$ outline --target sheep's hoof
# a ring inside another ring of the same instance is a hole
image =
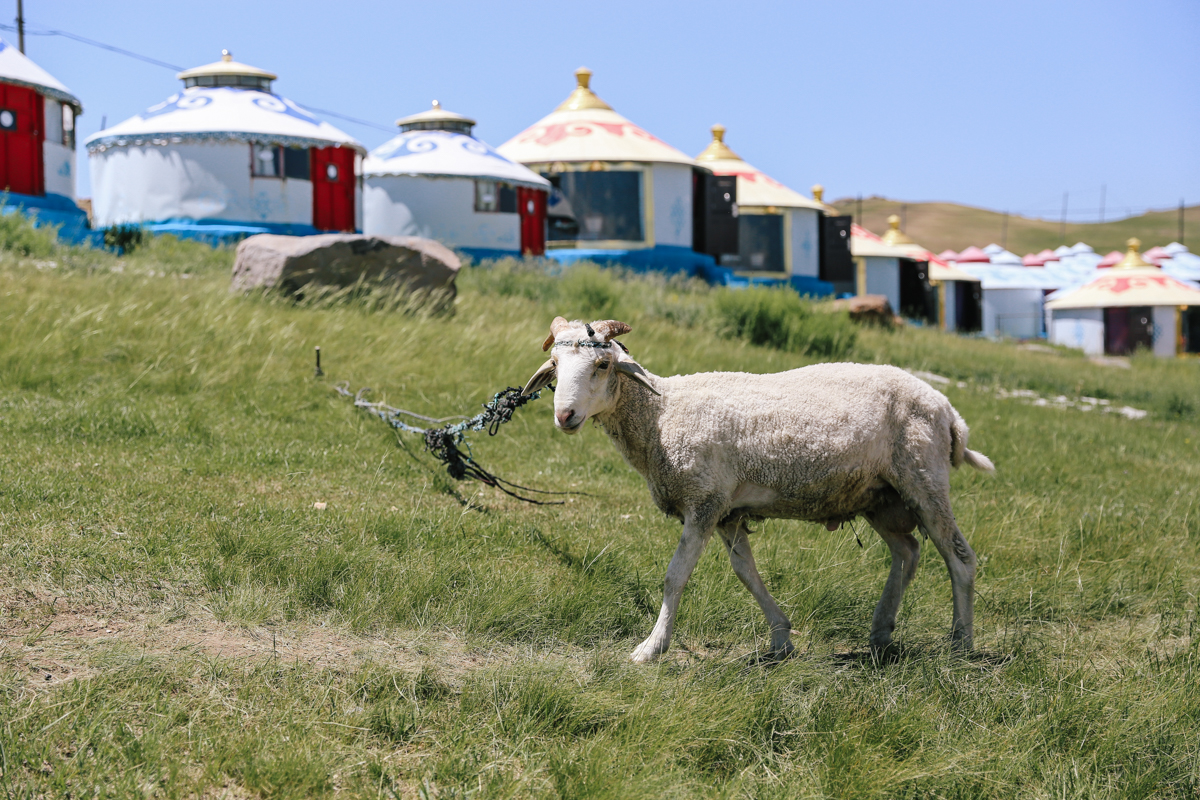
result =
[[[754,660],[755,663],[767,665],[772,664],[777,664],[786,661],[794,655],[795,651],[795,647],[789,640],[777,646],[773,645],[772,649],[758,656]]]
[[[658,659],[656,658],[667,650],[666,646],[659,647],[657,643],[647,640],[639,645],[630,656],[630,660],[635,663],[648,663]]]

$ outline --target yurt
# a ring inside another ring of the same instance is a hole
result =
[[[65,86],[8,42],[0,38],[0,183],[5,211],[19,207],[39,221],[60,226],[60,236],[77,241],[87,235],[87,216],[75,203],[75,118],[82,113],[81,103]]]
[[[855,295],[881,295],[887,298],[894,312],[899,313],[900,305],[900,283],[901,261],[908,258],[907,253],[899,248],[885,243],[880,236],[854,223],[851,229],[851,252],[854,260],[856,277]]]
[[[736,177],[736,240],[731,243],[730,252],[720,254],[719,263],[750,274],[777,275],[800,279],[797,283],[812,284],[812,294],[831,294],[833,288],[818,286],[821,276],[821,227],[825,208],[820,202],[806,197],[776,181],[743,160],[724,142],[725,126],[712,125],[712,142],[695,159],[717,176]]]
[[[948,331],[976,332],[982,327],[982,297],[979,278],[960,270],[915,242],[900,228],[900,217],[893,214],[888,217],[889,229],[881,239],[886,245],[897,248],[906,255],[899,269],[900,298],[899,313],[911,319],[918,319]]]
[[[1144,260],[1139,253],[1140,241],[1131,237],[1125,258],[1114,267],[1101,271],[1097,277],[1081,287],[1056,294],[1047,304],[1051,317],[1051,341],[1083,350],[1089,354],[1127,355],[1142,347],[1160,357],[1171,357],[1186,353],[1200,353],[1200,289],[1170,276],[1160,268]]]
[[[499,147],[497,152],[547,178],[554,188],[550,201],[547,255],[565,262],[583,258],[640,268],[692,272],[713,260],[693,250],[693,173],[700,168],[695,161],[617,113],[590,89],[591,70],[581,68],[575,72],[577,87],[556,110]]]
[[[178,73],[183,90],[122,123],[92,135],[87,141],[93,189],[93,225],[99,229],[126,224],[207,241],[233,240],[256,233],[306,234],[361,230],[361,192],[356,171],[365,148],[348,135],[271,90],[276,74],[234,61],[227,50],[220,61]]]
[[[431,109],[396,121],[402,133],[370,153],[363,163],[363,231],[370,235],[414,235],[435,239],[476,259],[543,254],[545,249],[547,198],[551,183],[519,163],[512,162],[472,135],[475,120],[446,110],[435,100]]]

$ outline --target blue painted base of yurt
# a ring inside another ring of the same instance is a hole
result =
[[[276,234],[298,236],[304,236],[325,233],[308,224],[259,222],[251,223],[217,220],[203,220],[173,219],[160,222],[148,223],[141,226],[145,231],[154,234],[171,234],[178,238],[199,241],[214,246],[235,244],[248,237],[258,234]]]
[[[715,260],[710,256],[696,252],[687,247],[671,245],[658,245],[650,248],[620,250],[600,249],[547,249],[546,257],[567,265],[580,261],[590,261],[603,265],[621,266],[635,272],[661,272],[667,274],[680,274],[703,277],[703,271],[708,267],[715,267]]]
[[[487,260],[497,260],[507,258],[514,258],[518,259],[522,258],[522,254],[518,251],[487,248],[466,247],[453,248],[466,257],[477,263]]]
[[[50,225],[58,227],[58,236],[61,241],[75,245],[87,243],[95,245],[102,245],[102,236],[99,232],[91,230],[88,224],[87,214],[68,197],[56,194],[48,194],[44,196],[24,195],[10,192],[0,195],[0,201],[3,205],[0,213],[8,214],[20,211],[28,216],[36,226]]]

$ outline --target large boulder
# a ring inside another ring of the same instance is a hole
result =
[[[454,297],[456,276],[461,264],[460,259],[447,247],[433,240],[409,236],[367,236],[359,234],[332,233],[306,236],[261,234],[249,237],[238,244],[230,288],[235,291],[245,291],[257,288],[271,288],[295,295],[307,286],[324,287],[346,287],[362,282],[374,285],[389,284],[415,294],[437,295],[443,302]]]

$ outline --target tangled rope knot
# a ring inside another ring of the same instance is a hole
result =
[[[371,411],[397,430],[421,435],[427,451],[446,465],[448,474],[456,480],[474,479],[525,502],[539,505],[562,504],[566,501],[541,501],[518,494],[510,489],[546,495],[583,494],[576,492],[552,492],[529,488],[502,479],[485,469],[474,460],[465,435],[470,431],[480,431],[486,428],[489,436],[496,436],[500,425],[511,421],[515,410],[540,397],[540,391],[524,396],[520,387],[509,387],[497,393],[484,406],[484,411],[466,420],[461,417],[433,418],[386,405],[367,401],[365,397],[371,390],[366,387],[351,395],[348,382],[340,382],[333,388],[342,396],[352,398],[355,407]],[[401,416],[437,423],[448,423],[440,427],[422,428],[403,422]],[[450,425],[449,419],[463,419]]]

